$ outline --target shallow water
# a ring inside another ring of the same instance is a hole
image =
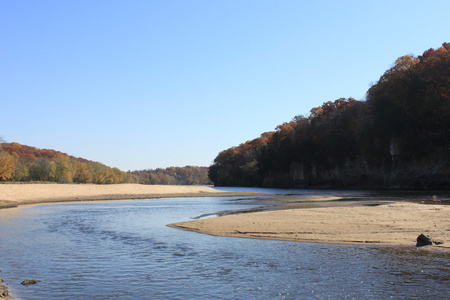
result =
[[[219,211],[250,208],[257,206],[253,198],[232,197],[222,198],[192,198],[57,204],[33,206],[20,209],[12,216],[0,211],[0,277],[4,279],[15,296],[20,299],[263,299],[332,299],[415,298],[428,297],[450,299],[450,255],[417,250],[413,246],[396,248],[365,246],[334,245],[217,237],[167,227],[166,224],[186,220]],[[40,279],[40,283],[27,286],[19,285],[25,279]]]

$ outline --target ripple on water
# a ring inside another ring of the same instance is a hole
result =
[[[450,298],[448,274],[450,270],[450,261],[448,255],[417,251],[412,247],[389,248],[364,246],[331,245],[217,237],[170,228],[166,224],[214,212],[242,208],[239,201],[230,201],[217,198],[193,198],[189,199],[164,199],[134,202],[128,201],[81,204],[61,204],[26,208],[29,213],[22,219],[19,215],[0,226],[2,260],[1,265],[2,275],[19,298],[28,299],[68,298],[77,299],[108,299],[112,298],[127,299],[149,298],[192,299],[243,299],[374,298],[417,298],[425,296],[435,299]],[[19,284],[25,277],[43,280],[39,284],[25,288]],[[34,215],[33,210],[40,210]],[[247,202],[244,207],[250,208]]]

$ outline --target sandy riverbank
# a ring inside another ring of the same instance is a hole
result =
[[[199,186],[159,185],[121,184],[104,185],[86,184],[0,184],[0,208],[7,208],[25,204],[33,204],[55,202],[78,201],[107,200],[139,199],[160,198],[185,197],[229,196],[240,195],[250,196],[253,195],[262,195],[259,193],[225,192],[217,190],[211,187]]]
[[[219,236],[270,239],[326,243],[387,245],[396,246],[415,246],[417,236],[422,233],[443,244],[423,247],[450,252],[450,206],[442,205],[429,205],[405,202],[391,202],[373,206],[336,206],[312,208],[301,208],[260,212],[231,215],[170,224],[169,226]]]

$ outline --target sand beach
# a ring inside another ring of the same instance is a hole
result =
[[[446,252],[450,252],[450,205],[434,205],[404,202],[387,202],[374,205],[331,205],[327,207],[299,208],[229,215],[171,224],[168,226],[212,235],[233,237],[284,240],[306,242],[347,244],[363,244],[391,246],[415,246],[417,237],[422,233],[438,243],[420,249],[432,249]]]
[[[234,192],[225,192],[217,190],[211,187],[203,186],[162,185],[122,184],[101,185],[91,184],[57,184],[53,183],[43,184],[25,183],[23,184],[0,184],[0,208],[11,208],[19,205],[58,202],[83,201],[106,200],[143,199],[156,198],[189,197],[224,196],[245,195],[259,195],[262,193]]]

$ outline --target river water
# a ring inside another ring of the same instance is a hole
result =
[[[450,256],[408,247],[386,247],[316,244],[295,242],[217,237],[171,228],[165,225],[217,212],[252,208],[260,205],[251,197],[210,197],[79,203],[47,204],[0,211],[0,278],[4,279],[14,296],[19,299],[348,299],[423,298],[450,299]],[[298,194],[307,195],[328,194],[332,195],[361,196],[363,192],[303,191]],[[26,279],[39,279],[39,283],[26,286],[19,284]]]

